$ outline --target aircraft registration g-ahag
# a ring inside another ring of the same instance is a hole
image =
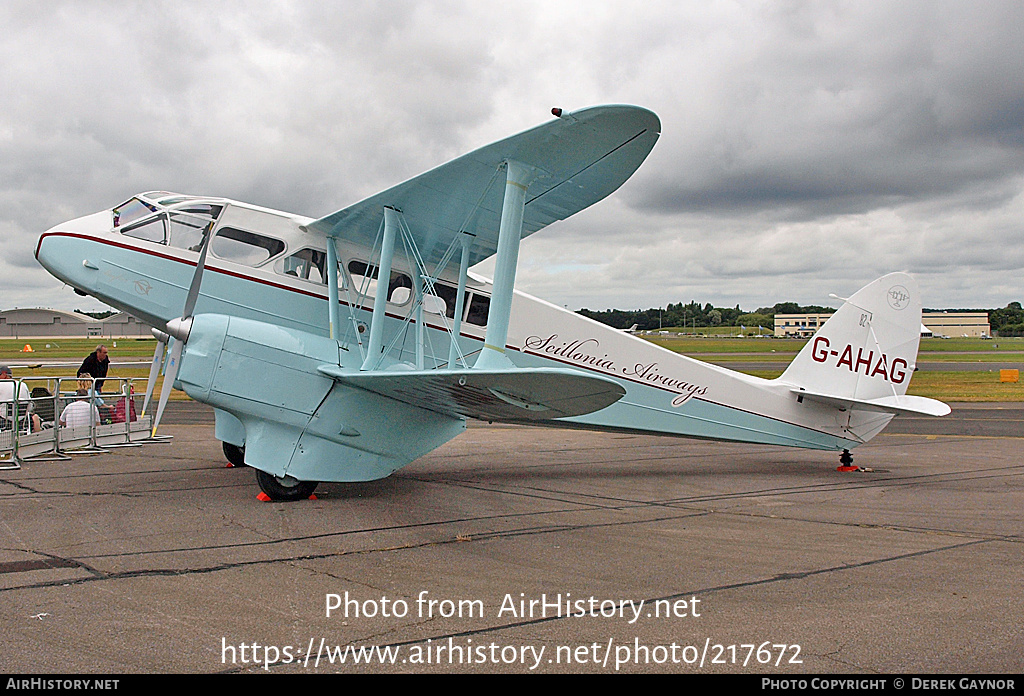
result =
[[[553,108],[554,120],[471,152],[333,214],[313,219],[225,199],[160,192],[142,193],[113,208],[55,226],[40,236],[35,257],[53,275],[84,293],[161,328],[149,385],[169,354],[153,427],[157,428],[173,384],[215,409],[215,433],[230,458],[255,468],[259,485],[272,500],[308,498],[319,481],[352,482],[383,478],[463,432],[468,419],[631,431],[831,450],[850,463],[849,450],[871,439],[898,413],[948,414],[942,402],[905,394],[916,362],[922,306],[915,282],[902,272],[885,276],[852,295],[802,350],[780,378],[764,380],[691,359],[514,290],[520,239],[608,197],[631,176],[651,151],[661,132],[658,116],[640,107],[613,105],[566,113]],[[469,273],[467,268],[496,253],[493,282]]]

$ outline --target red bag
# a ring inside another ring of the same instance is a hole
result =
[[[114,411],[113,420],[114,423],[121,423],[125,422],[125,405],[126,398],[122,397],[116,402]],[[129,416],[131,421],[133,422],[137,421],[137,418],[134,398],[129,398]]]

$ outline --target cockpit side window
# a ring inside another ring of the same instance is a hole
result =
[[[280,240],[244,230],[228,227],[221,227],[217,232],[211,244],[211,251],[216,257],[244,265],[257,266],[278,255],[285,250],[285,243]]]
[[[131,225],[121,228],[121,233],[128,236],[165,245],[167,228],[165,215],[159,215],[159,216]]]
[[[200,251],[205,237],[216,219],[208,211],[196,213],[181,211],[170,211],[169,216],[169,234],[168,245],[174,247],[196,251]]]
[[[113,224],[115,228],[129,225],[133,222],[158,211],[158,208],[137,198],[132,198],[113,209]]]

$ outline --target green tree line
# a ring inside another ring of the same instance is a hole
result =
[[[712,306],[709,302],[703,305],[693,300],[687,304],[677,303],[661,308],[630,310],[607,309],[603,311],[580,309],[577,313],[618,329],[628,329],[636,323],[638,330],[656,330],[660,328],[690,327],[741,326],[751,329],[759,326],[773,330],[775,314],[832,313],[835,308],[812,305],[805,306],[792,302],[780,302],[771,307],[762,307],[748,313],[737,305],[733,308]],[[1011,302],[1003,309],[965,309],[947,310],[955,312],[988,312],[991,330],[1001,336],[1024,336],[1024,311],[1020,302]]]
[[[618,329],[628,329],[636,323],[638,330],[655,330],[659,328],[678,327],[741,326],[752,328],[760,326],[769,330],[773,328],[775,314],[834,312],[833,308],[813,305],[802,306],[792,302],[778,303],[772,307],[763,307],[750,312],[741,309],[739,305],[732,307],[715,307],[709,303],[702,305],[694,300],[687,304],[679,303],[669,304],[665,307],[634,311],[611,309],[596,311],[581,308],[577,313]]]

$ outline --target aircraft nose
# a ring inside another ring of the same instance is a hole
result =
[[[58,225],[41,234],[38,239],[36,248],[34,254],[36,259],[42,266],[48,270],[52,270],[48,262],[52,260],[56,255],[56,247],[59,246],[61,238],[57,234],[60,230],[60,226]]]
[[[74,259],[76,248],[96,236],[110,233],[112,226],[111,211],[107,210],[56,225],[40,235],[34,254],[37,262],[58,279],[73,285],[72,278],[74,271]],[[78,253],[78,266],[81,266],[83,255]]]
[[[68,259],[70,255],[70,247],[71,238],[64,236],[59,228],[55,227],[42,234],[39,239],[35,251],[35,258],[40,265],[53,275],[66,283],[70,281],[66,268]]]

